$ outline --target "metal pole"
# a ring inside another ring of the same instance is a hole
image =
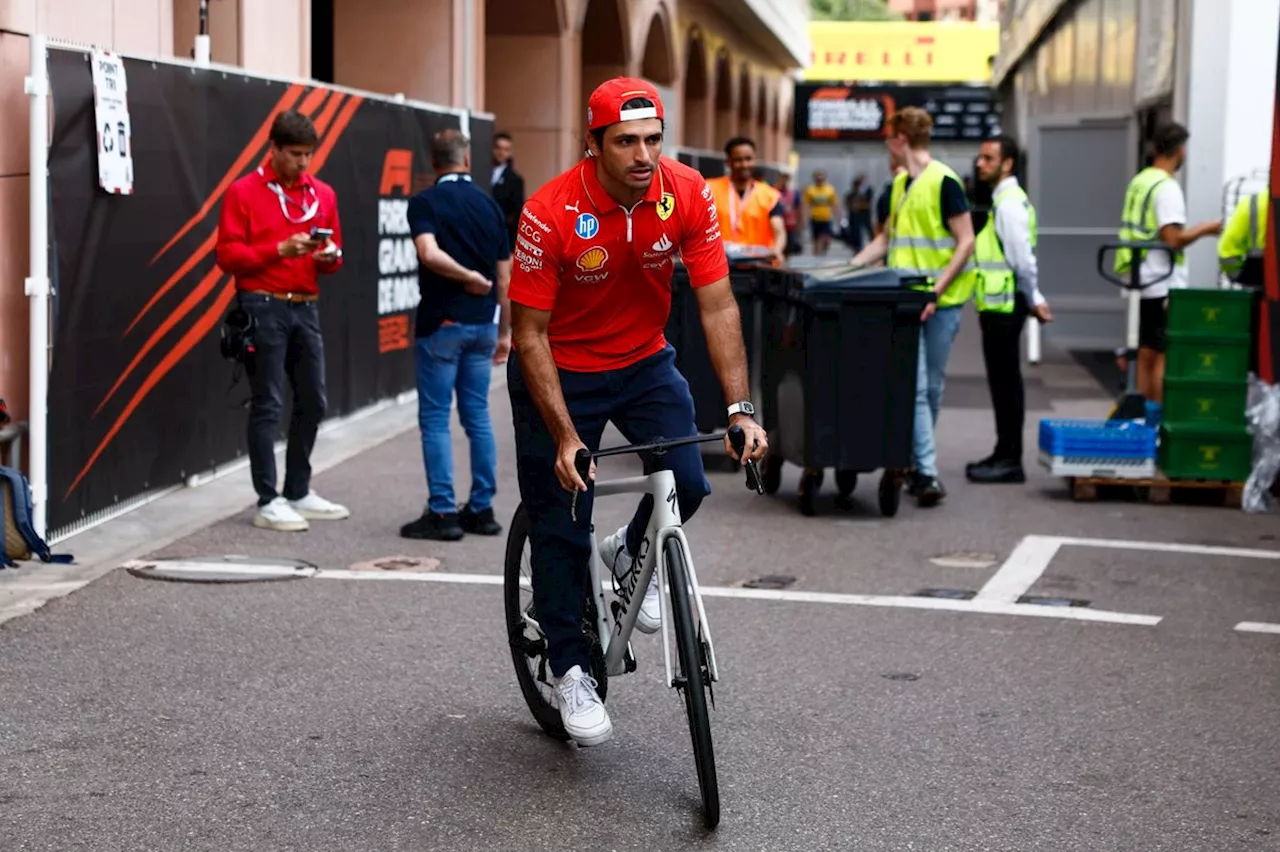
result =
[[[202,67],[207,67],[211,60],[211,41],[208,32],[208,0],[200,0],[199,13],[199,27],[194,46],[194,57],[196,64]]]
[[[45,538],[48,500],[48,439],[47,400],[48,392],[50,296],[48,231],[49,214],[48,157],[49,86],[45,35],[31,34],[30,39],[30,72],[25,81],[24,89],[30,100],[29,143],[30,150],[29,209],[30,231],[29,254],[29,273],[24,289],[29,299],[30,316],[29,369],[29,396],[30,474],[28,478],[32,497],[32,522],[38,534]]]

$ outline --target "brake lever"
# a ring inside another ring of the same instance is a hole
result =
[[[585,449],[579,449],[575,456],[575,469],[584,483],[587,483],[590,471],[591,459],[591,455],[589,451]],[[576,509],[579,495],[581,492],[575,488],[571,501],[571,519],[573,523],[577,524],[577,518]]]
[[[763,484],[755,461],[749,460],[746,464],[746,487],[750,490],[755,490],[759,495],[764,493]],[[740,459],[745,451],[745,432],[741,426],[736,425],[729,427],[728,434],[731,446]]]

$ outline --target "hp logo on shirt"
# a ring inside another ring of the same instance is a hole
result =
[[[575,224],[575,232],[578,237],[584,239],[591,239],[599,232],[599,224],[596,217],[588,213],[582,213],[577,218]]]

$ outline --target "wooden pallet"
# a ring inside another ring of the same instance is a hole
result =
[[[1126,479],[1099,477],[1074,477],[1068,479],[1073,499],[1077,501],[1094,501],[1099,499],[1099,489],[1125,489],[1145,494],[1146,501],[1158,505],[1171,504],[1175,492],[1195,492],[1201,495],[1216,497],[1219,504],[1228,508],[1240,508],[1242,504],[1244,483],[1212,480],[1178,480],[1170,479],[1161,473],[1152,478],[1140,479]]]

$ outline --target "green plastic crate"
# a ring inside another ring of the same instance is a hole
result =
[[[1170,290],[1168,308],[1167,327],[1170,332],[1188,332],[1232,336],[1250,334],[1253,295],[1250,291],[1236,290],[1191,288]]]
[[[1161,427],[1161,438],[1157,454],[1158,467],[1169,479],[1191,479],[1242,482],[1248,479],[1251,471],[1253,443],[1251,435],[1245,426],[1229,426],[1220,424],[1172,423],[1165,421]]]
[[[1166,358],[1166,377],[1177,379],[1197,379],[1232,382],[1247,381],[1249,366],[1250,337],[1246,334],[1234,336],[1169,331]]]
[[[1230,382],[1210,380],[1165,378],[1161,421],[1176,423],[1217,423],[1225,425],[1244,425],[1248,391],[1248,383],[1243,381]]]

